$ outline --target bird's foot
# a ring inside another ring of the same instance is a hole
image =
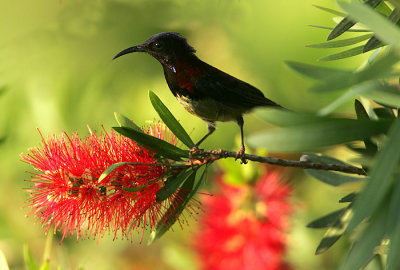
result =
[[[239,150],[236,154],[236,156],[235,160],[239,159],[241,160],[241,164],[247,164],[247,161],[245,157],[244,158],[245,154],[245,147],[243,146],[241,146]]]
[[[192,169],[194,165],[195,165],[193,161],[194,161],[193,155],[198,152],[201,151],[203,151],[203,149],[199,149],[198,146],[197,147],[196,145],[192,147],[189,151],[189,160],[192,167]]]

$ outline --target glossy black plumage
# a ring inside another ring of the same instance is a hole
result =
[[[144,43],[124,50],[115,56],[114,59],[128,53],[137,52],[146,52],[158,60],[162,64],[167,83],[171,91],[180,103],[184,106],[186,110],[204,120],[207,124],[208,128],[208,132],[195,146],[191,151],[196,151],[197,147],[215,130],[215,121],[236,121],[241,128],[242,143],[237,155],[245,163],[244,155],[243,120],[242,115],[259,106],[263,106],[282,107],[265,97],[262,92],[253,86],[226,73],[200,60],[195,54],[195,49],[187,43],[186,39],[177,33],[169,32],[153,35]]]

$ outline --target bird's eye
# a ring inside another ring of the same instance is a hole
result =
[[[157,41],[153,43],[154,48],[159,49],[161,49],[163,46],[162,42],[159,42]]]

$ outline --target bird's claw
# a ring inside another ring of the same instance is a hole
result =
[[[197,146],[193,146],[189,151],[189,159],[192,169],[194,165],[193,160],[193,155],[197,152],[201,150],[201,148],[200,150]]]
[[[244,146],[241,146],[239,150],[236,154],[235,160],[239,159],[241,160],[241,164],[247,164],[247,161],[245,157],[244,158],[245,154],[245,150]]]

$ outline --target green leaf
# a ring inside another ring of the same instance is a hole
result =
[[[264,147],[273,152],[293,152],[304,151],[321,147],[344,143],[356,140],[360,140],[368,137],[386,132],[390,125],[390,121],[369,121],[363,120],[326,118],[325,122],[320,122],[289,127],[282,129],[274,129],[266,131],[262,131],[251,135],[248,140],[248,144],[254,147]]]
[[[179,148],[167,142],[142,132],[137,131],[137,130],[125,127],[113,127],[114,130],[123,135],[137,142],[146,146],[151,150],[155,152],[157,155],[165,157],[170,159],[179,161],[181,158],[188,157],[188,151]]]
[[[330,213],[313,221],[308,224],[307,225],[308,228],[312,228],[316,229],[325,228],[333,226],[336,221],[342,217],[345,212],[345,210],[348,208],[343,208],[336,211]]]
[[[364,53],[364,45],[361,45],[341,52],[326,56],[319,59],[317,60],[322,61],[330,61],[342,59],[347,58],[358,55]]]
[[[347,257],[339,268],[339,270],[348,270],[361,269],[367,265],[374,255],[374,248],[380,244],[386,232],[386,223],[388,211],[386,206],[382,206],[375,214],[371,219],[367,227],[357,239],[357,240],[353,245]]]
[[[381,119],[389,119],[394,120],[396,117],[391,109],[385,107],[382,107],[378,108],[374,108],[373,110],[380,120]]]
[[[375,79],[379,79],[392,77],[398,74],[393,73],[393,66],[400,60],[400,56],[399,49],[393,49],[388,53],[364,68],[362,70],[352,74],[352,73],[327,77],[323,82],[317,84],[311,88],[311,91],[317,92],[339,90],[348,88],[354,85],[360,84],[367,81],[371,81]]]
[[[149,96],[152,104],[154,108],[162,120],[167,126],[177,137],[177,138],[190,148],[194,147],[194,143],[188,134],[168,109],[162,102],[154,92],[150,91],[149,92]]]
[[[370,38],[364,46],[363,49],[363,53],[364,53],[377,48],[383,46],[382,42],[376,37],[374,36]]]
[[[178,188],[183,182],[197,172],[191,168],[190,168],[185,171],[183,171],[177,175],[173,175],[169,177],[168,178],[165,182],[165,186],[158,191],[156,195],[157,202],[158,201],[162,201],[170,197]]]
[[[372,34],[366,34],[364,35],[363,35],[351,38],[339,40],[331,41],[320,43],[306,45],[306,47],[315,48],[333,48],[349,46],[360,42],[368,39],[372,37]]]
[[[280,110],[264,108],[255,110],[255,114],[263,120],[274,125],[285,127],[288,126],[295,126],[314,123],[323,122],[327,119],[325,118],[316,116],[310,113],[303,113],[295,112]]]
[[[333,223],[330,228],[326,231],[323,237],[316,250],[315,254],[320,254],[324,252],[329,249],[332,245],[338,241],[345,231],[348,224],[348,221],[351,214],[352,209],[351,208],[351,203],[338,218]]]
[[[318,163],[329,164],[344,166],[351,166],[351,165],[338,159],[328,156],[310,152],[306,152],[302,155],[307,157],[307,160],[309,160],[312,162]]]
[[[351,29],[347,30],[347,32],[371,32],[371,30],[365,29]],[[335,28],[330,27],[315,25],[308,25],[311,27],[319,28],[328,30],[332,30]]]
[[[396,25],[392,23],[385,17],[376,12],[371,8],[356,1],[353,1],[349,3],[343,2],[337,2],[344,10],[348,12],[350,17],[362,23],[370,28],[376,35],[381,41],[387,44],[395,44],[400,43],[400,31]]]
[[[369,118],[368,114],[361,102],[356,99],[355,102],[355,109],[357,116],[358,119],[363,120],[368,120]],[[367,152],[370,153],[376,153],[378,150],[377,146],[373,143],[371,139],[367,138],[366,137],[363,141]]]
[[[286,64],[291,68],[301,74],[308,77],[315,79],[326,79],[332,77],[337,77],[350,76],[353,72],[342,70],[329,68],[311,65],[292,61],[286,61]]]
[[[339,36],[345,32],[352,27],[356,23],[351,19],[348,17],[350,16],[346,17],[338,24],[336,26],[332,31],[328,37],[327,40],[330,40],[335,38]],[[374,8],[383,0],[367,0],[366,2],[365,0],[365,5],[368,5]],[[351,16],[352,14],[341,5],[341,7],[350,13]],[[359,5],[363,6],[362,4]],[[340,2],[339,5],[341,4]]]
[[[195,184],[195,179],[196,173],[192,174],[184,183],[179,191],[175,199],[176,201],[178,197],[179,202],[183,201],[178,207],[174,207],[176,206],[174,202],[172,202],[171,207],[168,209],[160,220],[155,231],[153,231],[148,242],[152,243],[158,239],[167,232],[170,228],[176,221],[186,206],[192,198],[196,193],[205,176],[206,169],[205,168],[196,185]]]
[[[354,214],[352,219],[349,224],[348,231],[352,231],[363,220],[374,212],[381,203],[390,187],[393,176],[400,161],[400,119],[395,119],[388,133],[388,138],[384,147],[380,152],[378,152],[375,164],[371,170],[370,176],[362,191],[354,202]]]
[[[328,12],[338,16],[344,17],[347,15],[344,13],[339,11],[324,7],[317,5],[314,4],[313,6],[320,9]]]
[[[400,225],[399,227],[400,221],[400,212],[398,211],[400,203],[400,177],[398,177],[395,185],[392,197],[389,208],[389,215],[388,230],[391,234],[388,254],[387,261],[387,270],[398,270],[400,267]]]
[[[28,270],[39,270],[39,268],[33,257],[28,245],[26,243],[23,248],[24,259],[25,265]]]
[[[339,203],[342,203],[353,202],[357,195],[358,194],[353,192],[349,194],[339,200]]]
[[[399,88],[393,86],[381,85],[375,85],[375,87],[374,88],[370,88],[365,91],[361,95],[365,97],[373,100],[379,103],[383,104],[388,105],[395,108],[400,108],[400,93]]]
[[[130,119],[123,115],[116,112],[114,112],[114,115],[116,120],[120,127],[125,127],[133,129],[140,132],[143,132],[141,128],[131,121]]]
[[[365,180],[365,178],[358,177],[354,177],[347,175],[329,171],[307,169],[306,172],[313,177],[322,182],[332,186],[339,186],[341,185],[359,181]]]

